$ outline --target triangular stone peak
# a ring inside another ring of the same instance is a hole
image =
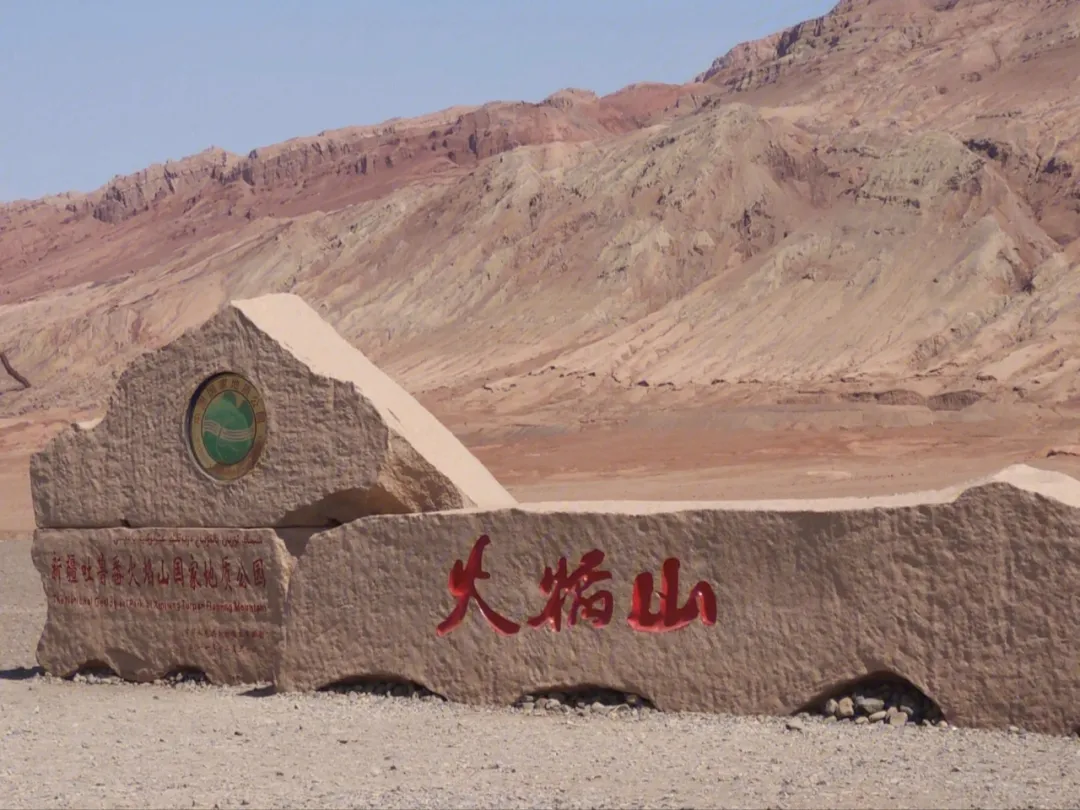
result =
[[[496,508],[514,505],[514,499],[444,425],[340,335],[297,295],[277,294],[231,303],[201,326],[186,332],[172,343],[137,359],[121,376],[101,421],[71,426],[32,459],[31,476],[36,519],[39,528],[120,527],[325,527],[376,514],[420,512],[475,507]]]

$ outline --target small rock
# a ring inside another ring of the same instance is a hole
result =
[[[892,726],[903,726],[907,723],[908,719],[907,713],[900,711],[898,711],[889,718],[889,724]]]
[[[856,699],[855,704],[856,708],[868,715],[873,715],[884,710],[886,705],[883,699],[875,697],[861,697]]]
[[[1021,734],[1021,729],[1013,724],[1008,727],[1008,732],[1011,734]]]
[[[830,698],[825,704],[823,712],[826,716],[836,716],[838,709],[838,700]]]
[[[840,718],[850,718],[854,716],[855,712],[855,708],[854,703],[850,697],[845,697],[838,701],[836,716]]]
[[[854,721],[856,725],[861,725],[866,724],[869,722],[866,716],[861,715],[856,717]]]
[[[883,721],[887,715],[886,711],[882,710],[878,710],[869,715],[868,719],[870,723],[874,723]]]
[[[834,723],[838,722],[838,718],[833,715],[829,715],[824,718],[824,723]]]
[[[786,721],[786,729],[794,731],[801,731],[805,729],[804,723],[800,720],[796,718],[791,718]]]

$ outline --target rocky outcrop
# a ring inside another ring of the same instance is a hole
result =
[[[714,380],[831,385],[857,376],[911,389],[913,374],[935,382],[938,392],[972,388],[985,366],[999,369],[987,395],[1060,403],[1077,396],[1076,375],[1057,363],[1080,345],[1080,311],[1072,282],[1080,224],[1076,95],[1060,77],[1073,75],[1080,45],[1080,5],[1046,0],[942,3],[919,0],[860,0],[724,56],[704,84],[634,86],[601,98],[580,89],[558,92],[538,104],[499,103],[299,138],[240,157],[215,151],[122,179],[93,194],[0,207],[0,344],[35,389],[4,392],[4,411],[19,415],[61,404],[87,411],[101,406],[117,375],[136,352],[162,345],[230,299],[286,290],[320,303],[326,318],[419,393],[522,413],[585,395],[589,381],[610,381],[626,392],[643,380],[678,389],[684,405],[707,399]],[[564,387],[525,385],[552,369]],[[479,392],[516,391],[514,404]],[[1030,353],[1030,362],[1004,364],[1009,353]]]

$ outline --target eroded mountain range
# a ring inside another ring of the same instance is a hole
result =
[[[0,374],[0,416],[100,409],[118,373],[135,355],[206,319],[227,300],[283,291],[296,292],[415,395],[465,413],[518,416],[547,410],[570,422],[595,419],[651,401],[692,407],[724,397],[903,396],[963,404],[977,398],[1062,404],[1076,397],[1080,342],[1080,2],[1071,0],[844,0],[827,15],[733,49],[687,85],[635,85],[605,97],[564,89],[539,103],[497,103],[299,138],[239,156],[216,149],[120,178],[93,192],[0,205],[0,346],[32,388]]]

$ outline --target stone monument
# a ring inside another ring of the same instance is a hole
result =
[[[661,709],[754,714],[790,714],[876,672],[905,678],[937,703],[952,724],[1067,733],[1080,725],[1080,482],[1060,474],[1018,465],[984,481],[943,491],[891,497],[719,503],[578,503],[524,504],[509,508],[364,518],[314,536],[291,579],[286,640],[275,681],[280,689],[307,690],[376,673],[393,674],[457,701],[508,705],[525,695],[594,685],[639,695]]]
[[[273,295],[231,304],[207,322],[133,363],[120,378],[102,420],[70,427],[31,460],[31,482],[37,527],[32,555],[47,592],[48,620],[37,652],[46,671],[66,676],[86,664],[107,665],[123,677],[147,681],[177,669],[197,668],[217,683],[268,681],[272,678],[280,648],[288,578],[310,535],[321,529],[376,514],[513,505],[513,499],[455,437],[423,407],[340,336],[297,296]]]
[[[708,503],[579,502],[519,505],[445,427],[293,295],[234,302],[205,324],[134,363],[121,377],[103,420],[59,435],[31,464],[37,526],[33,554],[48,596],[48,617],[37,655],[47,671],[65,675],[88,663],[106,664],[124,677],[145,681],[179,668],[198,668],[218,683],[273,681],[280,690],[310,690],[371,676],[412,681],[455,701],[507,705],[531,693],[593,686],[637,694],[661,709],[784,714],[824,700],[863,678],[884,674],[904,679],[932,698],[952,723],[1065,733],[1080,725],[1080,480],[1022,465],[949,490],[882,498]]]

